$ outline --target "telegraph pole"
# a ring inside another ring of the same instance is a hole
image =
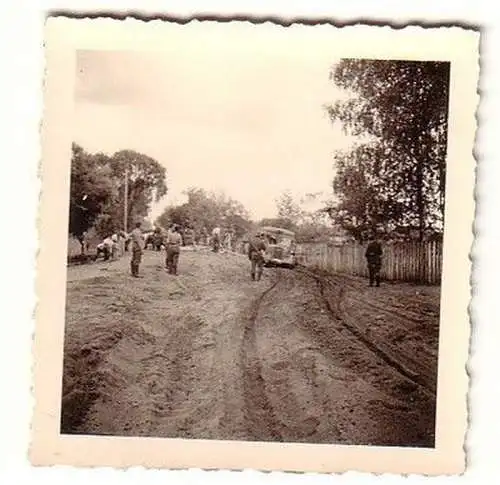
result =
[[[124,222],[123,220],[124,230],[126,234],[128,231],[128,165],[125,169],[124,193]]]

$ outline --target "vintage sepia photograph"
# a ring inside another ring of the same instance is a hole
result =
[[[457,187],[450,163],[451,117],[452,73],[456,56],[432,51],[433,38],[421,56],[374,49],[370,54],[362,32],[346,31],[346,40],[358,38],[365,50],[342,49],[339,38],[327,35],[341,29],[206,22],[168,24],[161,41],[133,42],[138,29],[154,31],[147,23],[128,24],[124,45],[104,45],[124,22],[101,23],[101,45],[77,45],[65,67],[74,80],[60,95],[70,97],[69,119],[57,122],[66,135],[58,175],[65,207],[57,217],[63,292],[59,297],[62,313],[57,433],[64,438],[95,437],[159,438],[214,442],[332,445],[430,451],[438,447],[439,370],[452,368],[441,347],[452,342],[443,333],[445,267],[454,279],[454,268],[445,262],[449,209],[470,224],[468,208],[454,212],[448,190],[472,201],[473,184]],[[476,65],[466,63],[476,55],[477,37],[459,29],[450,31],[467,40],[464,64],[472,70],[472,83],[458,92],[457,102],[475,108]],[[459,378],[454,403],[465,422],[466,337],[455,345]],[[465,151],[457,151],[468,171],[473,147],[464,136]],[[448,292],[465,318],[468,301]],[[379,36],[393,46],[399,31]],[[465,429],[459,429],[455,448],[461,451]],[[444,391],[453,387],[451,376],[442,376]],[[466,333],[460,319],[448,323]],[[475,127],[472,110],[464,125]],[[457,280],[467,282],[470,275],[456,273]],[[417,52],[413,38],[408,52]]]

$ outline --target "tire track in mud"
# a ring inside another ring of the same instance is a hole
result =
[[[148,393],[152,398],[152,414],[158,417],[167,417],[172,411],[176,409],[179,403],[189,398],[189,394],[191,389],[190,368],[189,364],[193,353],[192,351],[196,332],[201,324],[199,320],[188,315],[185,324],[174,331],[169,340],[168,352],[165,347],[165,343],[156,344],[151,353],[140,361],[143,366],[140,379],[147,387]]]
[[[420,324],[422,320],[422,314],[392,306],[390,310],[386,306],[378,305],[372,301],[364,299],[356,299],[356,303],[375,310],[390,316],[391,318],[395,318],[405,322],[410,321],[417,324]],[[338,285],[343,287],[347,287],[357,292],[362,291],[359,283],[353,281],[347,276],[340,276],[332,273],[328,277]]]
[[[101,368],[111,371],[116,380],[123,381],[116,383],[110,382],[108,386],[100,386],[98,395],[83,427],[86,434],[100,434],[126,436],[145,436],[156,437],[173,435],[178,438],[178,432],[184,431],[187,416],[185,403],[189,402],[195,380],[193,376],[192,363],[193,348],[195,344],[197,331],[201,323],[197,318],[187,315],[181,325],[161,340],[137,327],[138,334],[130,332],[115,346],[101,363]],[[139,366],[139,372],[134,371]]]
[[[245,418],[248,438],[257,441],[284,441],[279,429],[280,427],[274,413],[273,408],[268,398],[262,373],[262,366],[258,354],[256,342],[256,325],[261,305],[264,300],[278,285],[281,281],[279,276],[251,305],[246,316],[241,349],[241,364],[243,372],[243,389],[245,408]]]
[[[398,314],[398,312],[385,309],[366,300],[352,296],[342,298],[339,307],[340,312],[344,317],[356,318],[355,316],[351,316],[349,311],[344,304],[347,300],[352,306],[356,306],[359,310],[375,310],[378,314],[383,315],[388,318],[402,323],[404,329],[406,326],[406,333],[402,333],[401,340],[410,330],[405,323],[412,321],[421,325],[421,320],[407,318],[402,314]],[[397,343],[393,352],[397,352],[405,354],[404,358],[413,368],[418,369],[418,373],[426,376],[428,390],[432,392],[435,387],[436,383],[431,381],[436,378],[434,370],[438,356],[438,349],[433,349],[427,346],[419,349],[419,354],[427,359],[427,362],[431,361],[432,365],[421,359],[418,361],[406,354],[403,349],[399,350]],[[397,339],[393,339],[394,344]]]
[[[334,319],[328,310],[314,279],[292,272],[277,272],[281,278],[278,287],[261,302],[257,318],[256,331],[257,350],[261,359],[261,370],[267,395],[282,441],[289,442],[355,444],[386,446],[401,446],[432,447],[434,442],[433,404],[418,386],[385,362],[361,341]],[[337,300],[328,294],[333,307]]]
[[[436,390],[434,385],[430,382],[427,373],[422,373],[421,370],[427,370],[420,367],[414,360],[407,356],[403,359],[399,356],[395,355],[396,351],[388,345],[376,341],[370,338],[355,324],[346,320],[341,306],[345,291],[343,286],[335,287],[324,278],[316,274],[312,271],[301,266],[295,270],[315,280],[319,290],[321,298],[331,316],[341,325],[345,328],[359,341],[367,348],[400,374],[421,388],[424,393],[430,398],[435,399],[436,395]],[[336,291],[335,307],[327,295],[327,285],[331,290]],[[405,360],[419,371],[409,368],[407,364],[401,361]]]
[[[350,277],[346,277],[334,274],[330,274],[325,278],[325,282],[332,288],[335,286],[342,291],[338,304],[338,311],[344,317],[357,318],[351,315],[352,311],[346,310],[349,302],[352,310],[355,307],[369,311],[373,310],[391,320],[399,321],[407,331],[412,331],[408,326],[408,322],[412,322],[416,328],[421,329],[425,316],[429,316],[429,309],[426,315],[395,306],[389,302],[384,306],[378,304],[368,299],[364,298],[363,289],[358,281],[353,281]],[[438,353],[439,332],[433,337],[437,340],[437,344],[435,348],[429,345],[420,347],[417,352],[428,360],[416,360],[407,354],[407,351],[396,343],[391,352],[403,354],[405,359],[409,365],[418,370],[418,374],[423,374],[423,379],[427,379],[427,388],[435,397],[437,381],[437,373],[435,370],[437,365]],[[344,291],[345,287],[355,292],[351,296]],[[436,318],[440,318],[438,309]]]

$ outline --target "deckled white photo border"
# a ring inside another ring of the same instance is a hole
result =
[[[190,22],[184,25],[163,21],[144,22],[131,19],[121,21],[109,19],[69,19],[60,17],[47,20],[45,42],[46,52],[45,107],[42,137],[42,189],[39,216],[40,249],[37,266],[37,290],[38,300],[34,346],[34,392],[36,403],[33,420],[30,459],[36,465],[67,464],[75,466],[111,466],[120,468],[140,465],[159,468],[249,469],[312,472],[341,472],[350,470],[379,473],[426,474],[430,475],[460,473],[465,467],[464,439],[467,427],[467,405],[468,379],[466,371],[470,330],[469,316],[471,263],[469,257],[473,241],[475,163],[473,152],[476,129],[477,91],[479,72],[479,33],[458,28],[425,29],[418,26],[395,30],[389,27],[359,26],[339,28],[326,24],[313,26],[297,24],[286,27],[268,22],[256,25],[248,22]],[[193,39],[208,29],[226,29],[228,37],[234,29],[258,29],[271,31],[277,35],[306,35],[310,29],[318,29],[328,42],[338,46],[338,57],[387,59],[438,60],[451,61],[451,76],[445,226],[439,360],[436,448],[432,450],[354,446],[238,442],[171,439],[65,436],[59,434],[66,280],[66,259],[68,203],[76,51],[80,49],[139,50],[160,51],[169,29],[191,29]]]

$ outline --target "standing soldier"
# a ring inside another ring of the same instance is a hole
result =
[[[177,269],[180,252],[180,248],[183,242],[178,226],[174,225],[169,231],[167,235],[166,246],[166,267],[169,274],[177,275]]]
[[[155,248],[157,252],[161,250],[161,246],[163,242],[163,237],[162,233],[161,228],[157,226],[154,230],[152,235],[151,235],[153,247],[154,250]]]
[[[130,233],[130,238],[132,249],[131,268],[131,272],[132,276],[138,278],[139,276],[139,267],[141,262],[144,244],[144,240],[141,229],[141,222],[137,222],[134,230]]]
[[[224,246],[227,251],[231,251],[231,234],[229,229],[225,234],[224,239]]]
[[[87,231],[84,231],[83,235],[82,236],[82,248],[84,252],[84,254],[88,254],[89,248],[89,236]]]
[[[266,249],[266,245],[264,241],[264,234],[261,232],[256,235],[256,238],[250,238],[248,248],[248,256],[251,263],[251,276],[252,280],[260,280],[263,272],[264,258],[264,254]]]
[[[374,282],[378,288],[380,285],[380,273],[382,261],[382,255],[383,253],[381,245],[376,236],[377,235],[373,235],[370,240],[365,253],[365,257],[367,261],[369,274],[369,286],[373,286]]]
[[[200,234],[201,243],[202,245],[207,246],[209,245],[209,235],[207,230],[205,226],[203,226],[201,230],[201,236]]]
[[[220,227],[215,227],[212,232],[212,251],[214,252],[218,252],[220,248],[220,235],[221,231]]]
[[[184,230],[183,239],[183,245],[190,246],[194,245],[194,232],[190,226],[186,226]]]
[[[114,233],[111,237],[112,243],[111,256],[112,260],[117,260],[119,256],[119,243],[118,234]]]

